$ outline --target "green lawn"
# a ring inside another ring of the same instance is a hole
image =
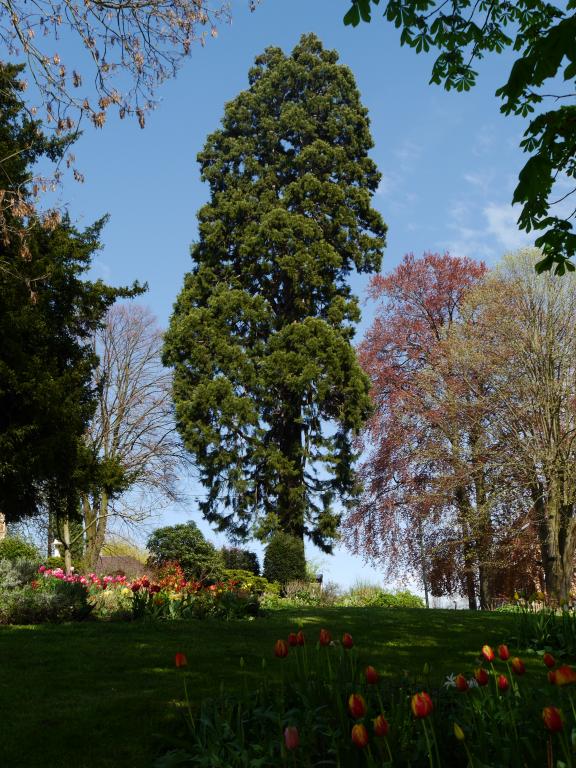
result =
[[[333,608],[281,611],[251,622],[218,622],[213,620],[156,624],[95,622],[27,627],[0,627],[0,764],[1,768],[149,768],[158,747],[157,734],[177,715],[182,688],[173,666],[174,653],[181,650],[188,655],[192,699],[216,694],[222,685],[229,689],[240,685],[240,657],[244,657],[248,675],[275,675],[282,661],[273,658],[273,642],[301,624],[309,640],[316,640],[319,629],[324,626],[339,638],[344,630],[352,633],[363,663],[373,663],[384,675],[418,674],[427,660],[438,684],[450,672],[471,672],[482,643],[498,644],[514,634],[513,619],[508,615],[435,610]],[[529,672],[544,677],[542,662],[528,660]],[[262,671],[262,657],[268,660],[266,671]]]

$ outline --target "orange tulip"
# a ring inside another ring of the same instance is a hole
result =
[[[367,730],[364,724],[355,724],[352,729],[351,736],[352,741],[357,747],[362,748],[366,747],[368,743],[369,739]]]
[[[299,733],[297,727],[293,726],[287,726],[284,731],[284,739],[285,745],[287,750],[294,750],[299,746],[300,742],[299,737]]]
[[[319,642],[321,646],[328,646],[332,641],[331,633],[325,629],[320,629]]]
[[[373,721],[374,731],[375,735],[379,737],[383,737],[387,736],[389,729],[389,725],[386,719],[383,714],[379,714]]]
[[[455,679],[455,686],[460,692],[464,692],[468,690],[468,682],[463,674],[458,674]]]
[[[488,684],[489,678],[488,672],[484,668],[479,668],[475,670],[474,675],[475,679],[479,686],[485,686]]]
[[[520,658],[516,657],[512,659],[510,664],[513,671],[516,675],[520,676],[524,674],[526,670],[524,662]]]
[[[493,649],[488,645],[484,645],[481,650],[481,653],[485,660],[490,663],[494,661],[495,655]]]
[[[433,703],[427,692],[421,692],[413,695],[411,702],[411,707],[413,715],[417,718],[424,718],[429,716],[433,710]]]
[[[571,684],[576,682],[576,671],[568,665],[563,665],[556,670],[555,679],[555,683],[560,686]]]
[[[509,689],[510,684],[508,678],[504,675],[499,675],[497,679],[497,684],[500,691],[504,692]]]
[[[377,684],[379,679],[379,674],[373,666],[370,665],[366,667],[364,674],[365,675],[366,682],[371,685]]]
[[[543,657],[543,661],[546,667],[551,668],[555,667],[556,661],[553,655],[549,653],[545,653]]]
[[[366,712],[366,704],[364,698],[359,694],[351,694],[348,701],[348,709],[350,713],[353,718],[358,719],[364,716]]]
[[[563,727],[563,723],[560,710],[553,706],[543,708],[542,717],[546,728],[552,732],[557,732],[561,731]]]
[[[186,654],[179,652],[175,654],[175,667],[180,668],[188,665]]]
[[[506,661],[510,658],[510,653],[507,645],[503,644],[501,644],[498,648],[498,653],[499,657],[502,661]]]
[[[280,639],[275,642],[274,649],[275,656],[279,658],[286,658],[289,652],[289,647],[286,641],[282,639]]]
[[[346,649],[348,650],[352,648],[354,644],[352,636],[348,633],[344,633],[342,639],[342,646]]]

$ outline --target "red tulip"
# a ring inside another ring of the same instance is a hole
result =
[[[348,633],[344,633],[342,639],[342,646],[346,649],[351,649],[354,645],[352,636]]]
[[[297,645],[300,646],[304,646],[305,644],[305,639],[304,634],[302,630],[299,630],[296,636],[297,638]]]
[[[385,737],[388,733],[389,729],[389,725],[386,719],[382,713],[373,720],[374,732],[376,736],[381,737]]]
[[[141,580],[141,583],[144,588],[148,588],[150,586],[150,582],[148,578],[147,577],[143,577]]]
[[[460,692],[464,692],[468,690],[468,683],[466,679],[463,674],[458,674],[455,679],[455,683],[456,687]]]
[[[140,590],[141,586],[142,585],[138,582],[134,582],[131,586],[131,591],[135,593]]]
[[[510,685],[508,678],[504,675],[499,675],[497,679],[497,683],[499,690],[503,692],[507,690],[509,690],[508,689]]]
[[[186,655],[183,653],[179,652],[175,654],[175,665],[178,669],[179,668],[186,666],[188,664]]]
[[[576,682],[576,671],[568,665],[563,665],[556,670],[555,679],[555,683],[560,686],[571,684]]]
[[[557,670],[549,670],[547,674],[548,681],[553,685],[557,684],[556,683],[556,680]]]
[[[526,670],[524,662],[520,658],[516,657],[511,660],[511,667],[513,671],[516,675],[520,676],[524,674]]]
[[[364,674],[366,681],[369,685],[377,684],[379,679],[379,674],[373,666],[370,665],[366,667]]]
[[[289,648],[287,643],[284,639],[280,639],[275,642],[274,649],[275,656],[279,658],[286,658],[289,652]]]
[[[543,709],[542,716],[545,726],[550,732],[557,732],[561,731],[563,727],[563,723],[560,710],[553,706],[548,706]]]
[[[351,736],[352,741],[357,747],[362,748],[366,747],[368,743],[369,739],[367,730],[364,724],[355,724],[352,729]]]
[[[494,652],[490,646],[485,644],[482,648],[481,653],[485,660],[490,663],[494,661],[495,656]]]
[[[290,632],[288,638],[288,643],[290,647],[294,647],[298,645],[297,634],[293,632]]]
[[[328,646],[332,641],[331,633],[325,629],[320,629],[319,642],[321,646]]]
[[[555,666],[556,662],[556,661],[553,655],[549,653],[545,653],[543,657],[543,661],[546,667],[551,668]]]
[[[429,695],[425,692],[415,693],[411,700],[411,707],[413,714],[416,718],[424,718],[430,715],[433,709],[433,703]]]
[[[486,670],[482,668],[475,669],[474,675],[475,679],[479,686],[487,686],[489,679],[489,675]]]
[[[364,698],[359,694],[351,694],[348,701],[348,708],[350,713],[353,718],[358,719],[364,716],[366,712],[366,704]]]
[[[507,645],[503,644],[501,644],[498,648],[498,653],[499,657],[502,661],[506,661],[510,658],[510,653]]]
[[[287,726],[284,731],[284,739],[285,745],[287,750],[293,750],[297,748],[300,744],[299,733],[297,727],[293,726]]]

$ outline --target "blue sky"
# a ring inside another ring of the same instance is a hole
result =
[[[197,234],[195,213],[208,197],[207,187],[201,183],[195,158],[209,132],[218,127],[224,104],[247,86],[247,72],[257,54],[271,44],[290,51],[303,33],[316,32],[326,47],[338,49],[341,61],[352,69],[364,103],[369,110],[375,147],[371,153],[384,177],[373,201],[390,227],[382,271],[392,270],[406,252],[447,251],[495,263],[502,254],[530,242],[515,226],[516,214],[509,205],[517,176],[525,160],[518,147],[523,122],[502,116],[493,91],[506,80],[511,58],[501,56],[482,63],[479,84],[468,94],[447,93],[441,87],[428,85],[432,59],[399,46],[399,33],[376,13],[372,24],[349,29],[341,23],[349,0],[283,0],[264,0],[253,14],[248,11],[248,0],[232,1],[233,24],[220,27],[218,37],[195,49],[176,79],[163,85],[159,93],[161,103],[141,131],[135,121],[110,119],[103,131],[88,126],[75,148],[78,166],[87,179],[83,186],[67,179],[61,197],[80,226],[106,213],[112,216],[103,236],[105,248],[96,261],[94,273],[115,284],[148,281],[149,291],[143,300],[166,326],[185,272],[190,268],[189,245]],[[333,558],[310,551],[309,556],[321,560],[325,577],[347,586],[359,578],[381,580],[378,573],[341,548]],[[183,508],[165,510],[160,520],[167,523],[199,518],[193,499]],[[366,304],[357,340],[373,316],[374,308]],[[355,278],[352,283],[357,293],[363,295],[366,280]],[[199,493],[191,483],[190,494]]]

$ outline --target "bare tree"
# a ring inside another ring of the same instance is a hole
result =
[[[84,520],[85,556],[87,564],[93,565],[99,556],[111,518],[132,524],[142,521],[160,501],[177,499],[178,471],[186,460],[175,427],[171,394],[171,374],[161,363],[162,334],[151,311],[139,305],[126,304],[113,306],[108,313],[106,323],[95,339],[100,365],[96,373],[100,394],[97,410],[86,436],[87,444],[102,466],[101,480],[93,492],[82,496],[82,512]]]

